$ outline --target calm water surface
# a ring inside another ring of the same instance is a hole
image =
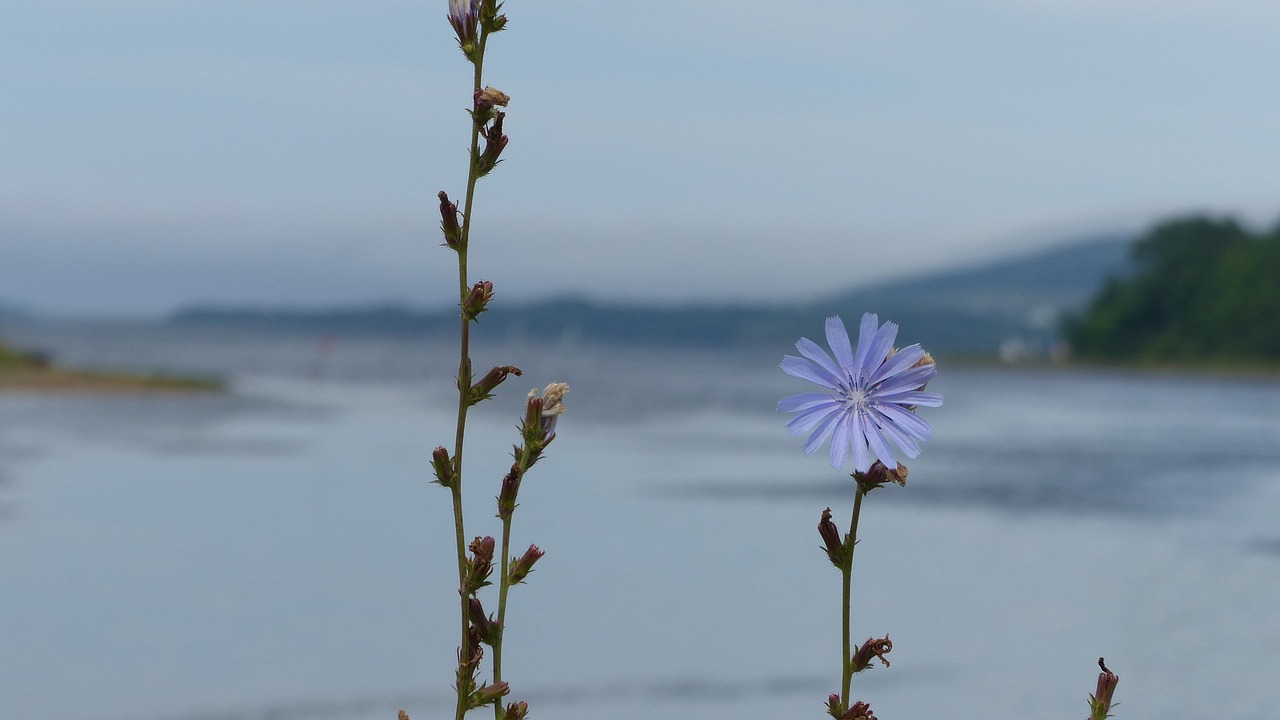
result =
[[[390,720],[402,706],[417,720],[447,716],[456,628],[451,517],[447,493],[429,482],[429,449],[452,438],[451,350],[405,340],[179,333],[138,326],[6,329],[77,363],[214,372],[231,378],[229,392],[213,396],[0,397],[0,717],[105,720]],[[855,584],[855,636],[891,635],[893,664],[856,677],[854,690],[884,718],[1082,718],[1101,654],[1120,675],[1121,718],[1273,718],[1280,696],[1280,386],[1275,381],[943,368],[935,384],[948,404],[926,412],[938,435],[912,467],[910,484],[873,493],[864,509]],[[539,544],[549,553],[527,584],[513,591],[506,665],[515,689],[541,718],[819,718],[825,696],[837,687],[839,577],[822,555],[814,526],[828,504],[845,524],[852,488],[819,457],[805,458],[772,409],[778,398],[805,388],[776,369],[778,352],[729,356],[705,353],[504,346],[482,352],[479,364],[516,363],[528,373],[476,413],[468,453],[470,533],[497,533],[492,506],[526,390],[562,378],[574,387],[557,442],[524,484],[515,542]]]

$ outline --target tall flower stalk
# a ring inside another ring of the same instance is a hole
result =
[[[852,677],[878,660],[887,667],[892,644],[888,636],[867,639],[855,652],[852,643],[852,572],[859,520],[865,495],[891,481],[905,486],[907,468],[898,462],[896,450],[911,459],[920,455],[920,443],[933,436],[932,428],[914,412],[918,406],[941,406],[942,396],[924,390],[937,369],[931,356],[918,345],[894,349],[898,328],[894,323],[879,324],[877,315],[867,314],[862,318],[857,346],[853,347],[843,322],[837,317],[827,318],[826,334],[831,353],[804,337],[795,344],[801,356],[785,356],[780,366],[784,372],[819,385],[824,390],[789,396],[778,403],[778,410],[796,414],[786,425],[793,435],[811,432],[802,449],[809,455],[830,439],[829,461],[838,471],[853,454],[855,491],[848,533],[842,536],[828,508],[823,511],[818,527],[828,558],[842,575],[841,672],[840,693],[828,696],[828,713],[837,720],[876,720],[868,703],[850,700]]]
[[[492,300],[495,289],[490,281],[469,282],[467,253],[471,243],[472,214],[478,181],[495,169],[509,140],[504,133],[505,108],[511,100],[505,93],[483,84],[483,63],[489,36],[504,29],[507,21],[499,0],[449,0],[448,19],[460,48],[473,67],[473,79],[469,165],[464,204],[461,210],[443,190],[438,195],[444,245],[455,253],[458,266],[459,342],[457,419],[452,455],[443,445],[434,449],[431,462],[436,482],[451,492],[458,577],[460,638],[457,654],[455,720],[461,720],[469,711],[492,704],[496,720],[523,720],[528,709],[524,701],[502,705],[511,690],[502,673],[502,652],[510,586],[523,582],[543,553],[535,544],[518,557],[510,555],[512,524],[520,483],[554,437],[556,421],[564,409],[563,398],[569,387],[563,383],[551,383],[541,394],[534,390],[526,400],[519,444],[515,446],[511,469],[502,480],[498,500],[498,516],[501,520],[501,544],[490,536],[477,536],[468,543],[463,504],[463,461],[469,408],[492,397],[493,391],[510,376],[523,374],[516,366],[497,366],[476,380],[470,354],[471,329]],[[479,593],[491,584],[497,552],[498,588],[497,616],[487,615]],[[491,682],[478,678],[486,644],[492,649]]]

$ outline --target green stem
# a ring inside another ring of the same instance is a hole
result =
[[[465,531],[461,489],[462,485],[463,451],[468,406],[467,397],[472,376],[469,352],[469,321],[461,308],[469,295],[467,256],[471,225],[472,207],[477,179],[480,128],[472,121],[470,163],[458,254],[458,269],[460,320],[460,355],[458,375],[459,396],[454,455],[454,480],[452,494],[459,581],[461,628],[460,658],[464,664],[470,660],[468,633],[470,625],[469,600],[465,588],[467,567]],[[474,66],[474,90],[479,91],[482,75],[484,49],[487,33],[481,31]],[[463,688],[459,686],[454,720],[462,720],[468,708]]]
[[[500,629],[493,645],[493,657],[492,666],[493,680],[495,684],[502,681],[502,650],[505,633],[506,611],[508,592],[510,587],[509,574],[510,552],[510,543],[512,516],[502,517],[502,539],[501,578],[499,586],[499,601],[496,620]],[[502,720],[502,703],[499,701],[494,703],[495,719]]]
[[[843,654],[841,696],[842,707],[847,709],[849,705],[849,698],[853,669],[851,639],[851,583],[854,553],[856,545],[858,524],[864,492],[859,488],[856,492],[849,532],[845,539],[846,551],[844,564],[842,568],[843,581],[842,604],[842,650]]]

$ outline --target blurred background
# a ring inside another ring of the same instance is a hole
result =
[[[838,583],[813,530],[823,507],[847,514],[852,484],[785,434],[775,401],[806,388],[775,367],[801,335],[820,341],[824,316],[878,312],[938,356],[945,407],[921,412],[937,431],[906,486],[870,496],[855,577],[855,636],[891,635],[894,666],[857,677],[854,690],[884,718],[1084,715],[1100,654],[1121,677],[1119,717],[1270,718],[1280,669],[1280,527],[1280,253],[1275,32],[1280,9],[1266,2],[1027,2],[807,3],[802,12],[761,2],[567,2],[506,4],[510,29],[491,41],[485,80],[511,95],[504,161],[477,192],[471,279],[492,279],[498,295],[475,333],[476,365],[517,364],[527,373],[477,409],[469,449],[469,532],[496,533],[491,504],[527,389],[563,379],[573,387],[557,441],[525,486],[515,542],[538,543],[549,555],[513,598],[507,674],[538,717],[815,718],[838,681]],[[435,717],[448,713],[455,643],[449,497],[429,483],[429,450],[452,437],[456,268],[439,235],[436,192],[464,195],[471,74],[446,21],[447,2],[74,0],[0,3],[0,649],[0,716],[118,720],[267,719]]]

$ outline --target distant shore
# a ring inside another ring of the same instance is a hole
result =
[[[160,375],[143,375],[115,372],[83,371],[52,367],[0,367],[0,392],[41,392],[127,393],[144,392],[212,392],[222,389],[222,383],[216,379],[175,377]]]
[[[86,392],[109,393],[152,392],[207,392],[221,389],[221,382],[213,379],[119,372],[77,370],[58,366],[42,353],[19,351],[0,342],[0,392]]]

